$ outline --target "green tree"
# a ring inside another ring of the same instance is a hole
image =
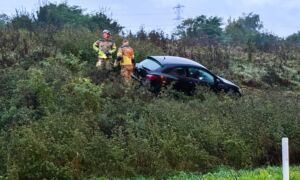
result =
[[[228,21],[228,25],[226,26],[225,31],[227,38],[227,43],[229,43],[232,45],[238,45],[244,47],[248,54],[248,60],[252,60],[253,56],[253,52],[254,54],[256,48],[255,43],[255,38],[259,35],[260,31],[263,27],[263,25],[260,19],[259,15],[251,13],[247,14],[244,14],[243,17],[240,17],[236,20],[230,20]]]
[[[9,17],[5,14],[0,14],[0,28],[5,26],[9,20]]]
[[[12,18],[11,23],[12,24],[14,28],[19,29],[25,29],[31,31],[33,30],[33,20],[31,16],[31,15],[24,11],[17,11],[16,16]]]
[[[102,12],[94,14],[87,15],[83,14],[83,10],[80,7],[76,6],[69,6],[69,5],[65,3],[59,4],[58,5],[50,3],[50,4],[40,7],[39,11],[37,13],[37,23],[43,26],[48,25],[53,26],[57,28],[61,28],[67,25],[75,26],[80,27],[86,27],[93,31],[95,30],[102,29],[109,29],[113,32],[118,33],[122,30],[122,26],[121,26],[115,21],[109,18]]]
[[[226,36],[229,38],[229,43],[241,45],[242,44],[246,45],[244,44],[250,43],[247,41],[252,41],[253,39],[259,32],[263,27],[263,25],[260,19],[259,15],[251,13],[247,14],[244,14],[243,17],[240,17],[236,20],[232,19],[234,20],[228,19],[228,24],[225,29]]]
[[[60,28],[67,24],[73,24],[71,25],[81,24],[84,20],[84,18],[88,18],[86,16],[82,15],[82,9],[81,9],[77,6],[69,6],[65,3],[60,4],[58,5],[50,3],[50,4],[40,7],[39,11],[37,13],[37,23],[41,25],[51,25]]]
[[[108,29],[113,32],[116,33],[120,33],[123,28],[122,26],[117,23],[117,22],[112,20],[112,19],[108,17],[102,12],[99,12],[93,15],[89,15],[88,26],[89,29],[93,31],[95,30],[99,30]]]
[[[300,31],[298,31],[298,32],[291,35],[286,38],[286,42],[290,45],[294,46],[295,47],[300,47]]]
[[[274,52],[278,51],[281,43],[282,43],[282,39],[275,35],[270,33],[260,33],[256,35],[255,40],[255,45],[257,49],[262,51],[265,52]]]
[[[190,18],[185,20],[177,27],[177,31],[178,32],[174,33],[182,39],[187,39],[193,42],[193,43],[209,44],[217,42],[219,42],[222,35],[222,29],[221,27],[222,23],[222,19],[219,17],[209,17],[209,18],[204,15],[202,15],[195,18]]]
[[[145,40],[143,41],[147,40],[148,37],[147,32],[146,32],[144,27],[141,27],[139,31],[136,33],[136,37],[140,40]]]

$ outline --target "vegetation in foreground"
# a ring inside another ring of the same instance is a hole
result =
[[[220,168],[216,171],[211,173],[204,174],[186,173],[182,172],[176,175],[163,176],[161,177],[162,179],[173,180],[282,180],[282,168],[280,167],[269,167],[265,168],[260,168],[252,170],[239,170],[239,171],[226,168]],[[298,167],[291,167],[290,170],[289,174],[290,180],[296,180],[300,179],[300,168]],[[147,180],[156,179],[152,177],[136,177],[132,178],[112,178],[116,180],[131,179],[138,180],[142,180],[149,179]],[[105,180],[108,178],[103,177],[101,178],[90,178],[93,179],[101,180]]]
[[[227,169],[221,170],[215,173],[210,173],[203,175],[197,175],[182,173],[180,175],[171,177],[166,179],[172,179],[177,180],[186,179],[197,180],[195,179],[208,180],[259,180],[282,180],[282,169],[278,167],[269,167],[265,168],[261,168],[253,170],[242,170],[238,171],[230,170]],[[290,169],[290,180],[296,180],[300,179],[300,168],[298,167],[293,167],[291,168]]]
[[[222,94],[216,95],[200,87],[196,96],[190,97],[168,89],[157,97],[137,85],[128,90],[121,85],[118,71],[110,72],[102,72],[94,70],[96,55],[90,46],[98,37],[99,29],[109,28],[116,34],[121,33],[122,27],[101,13],[86,15],[77,7],[70,7],[65,4],[56,5],[50,4],[40,8],[35,18],[28,14],[19,13],[14,17],[0,16],[0,171],[2,177],[14,179],[67,179],[91,177],[113,177],[158,176],[179,171],[201,173],[209,172],[222,165],[238,169],[280,164],[280,139],[284,136],[290,137],[290,155],[292,164],[299,164],[300,137],[299,56],[298,32],[286,39],[281,39],[274,35],[260,32],[261,24],[258,15],[250,14],[234,20],[223,31],[220,18],[202,16],[184,21],[178,29],[178,38],[168,38],[161,32],[153,31],[148,33],[142,30],[136,34],[127,35],[136,51],[137,61],[149,55],[158,54],[179,55],[197,60],[216,72],[243,85],[244,97],[237,99]],[[122,37],[115,35],[115,40],[120,43]],[[192,26],[194,21],[199,26]]]

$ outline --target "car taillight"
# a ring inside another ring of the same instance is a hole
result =
[[[160,76],[158,75],[149,74],[145,76],[147,77],[146,78],[152,81],[153,80],[161,79],[160,78]]]

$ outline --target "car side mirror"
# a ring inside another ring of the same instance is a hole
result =
[[[219,84],[223,82],[218,78],[215,79],[216,84]]]

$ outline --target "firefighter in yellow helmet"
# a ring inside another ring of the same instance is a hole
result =
[[[93,49],[97,52],[98,52],[98,60],[96,64],[96,67],[99,69],[104,70],[102,69],[111,70],[112,68],[112,54],[116,52],[116,44],[112,41],[110,39],[110,31],[106,30],[103,30],[102,34],[102,38],[104,39],[97,40],[93,45]]]
[[[122,46],[118,49],[117,56],[117,61],[114,65],[116,66],[116,63],[120,63],[121,67],[121,76],[123,77],[125,84],[130,85],[131,81],[131,76],[133,72],[134,68],[134,50],[129,46],[129,42],[126,38],[125,40],[124,38]]]

